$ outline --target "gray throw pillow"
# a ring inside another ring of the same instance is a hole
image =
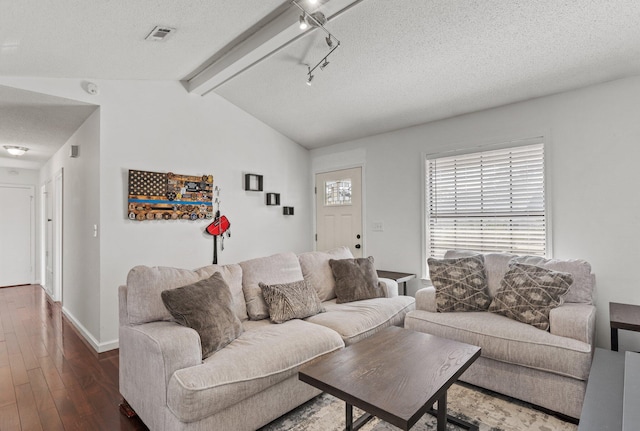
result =
[[[195,329],[200,336],[203,360],[238,337],[243,331],[242,325],[235,313],[233,299],[230,289],[220,272],[215,272],[210,278],[202,280],[190,285],[163,291],[161,295],[164,304],[177,323]]]
[[[515,263],[509,268],[502,281],[501,287],[496,294],[488,311],[500,314],[515,320],[528,324],[545,331],[549,329],[549,316],[550,310],[561,305],[573,281],[571,274],[549,270],[537,266]]]
[[[437,312],[482,311],[486,311],[491,303],[486,275],[483,254],[474,256],[448,259],[428,258],[429,273],[431,281],[436,290]]]
[[[329,263],[336,282],[335,290],[337,298],[336,303],[344,303],[375,298],[386,297],[382,286],[378,279],[377,273],[374,267],[374,258],[371,256],[367,258],[342,259],[336,260],[330,258]]]
[[[290,283],[267,285],[263,283],[259,283],[264,299],[268,306],[269,310],[270,320],[274,323],[283,323],[292,319],[302,319],[325,311],[318,296],[316,291],[305,280],[302,280]]]
[[[577,259],[548,259],[538,256],[519,256],[511,259],[510,263],[518,263],[532,265],[555,271],[568,273],[572,275],[573,279],[573,283],[569,289],[564,301],[569,303],[582,303],[593,304],[593,297],[594,278],[591,272],[591,267],[589,263],[583,260]]]

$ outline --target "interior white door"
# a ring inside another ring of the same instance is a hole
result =
[[[355,257],[362,257],[363,253],[362,210],[362,169],[359,167],[348,169],[316,174],[316,250],[324,251],[341,246],[348,246]]]
[[[44,261],[45,265],[44,286],[49,295],[53,296],[54,293],[53,264],[53,198],[54,194],[52,181],[48,181],[45,185],[44,206]]]
[[[34,282],[35,238],[34,225],[35,221],[34,214],[34,188],[30,186],[10,185],[0,185],[0,286],[10,286],[24,284],[30,284]]]

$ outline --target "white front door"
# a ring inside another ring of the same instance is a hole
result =
[[[362,257],[363,253],[362,210],[362,168],[355,168],[316,174],[316,250],[324,251],[341,246],[348,246],[355,257]]]
[[[0,185],[0,286],[10,286],[24,284],[30,284],[34,282],[35,241],[34,187],[30,186],[12,185]]]

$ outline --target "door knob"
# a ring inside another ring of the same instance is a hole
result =
[[[361,245],[360,244],[356,244],[355,247],[356,249],[360,249],[361,247]]]
[[[358,233],[356,236],[357,239],[360,239],[361,237],[360,233],[359,235]]]

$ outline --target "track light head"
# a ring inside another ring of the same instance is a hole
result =
[[[306,30],[309,26],[306,20],[306,15],[304,12],[299,18],[299,28],[302,30]]]
[[[307,85],[310,86],[312,85],[312,81],[314,77],[314,75],[308,75],[308,78],[306,82]]]
[[[327,59],[326,57],[325,57],[322,64],[320,65],[320,69],[323,70],[330,64]]]
[[[326,42],[329,48],[332,48],[334,44],[332,39],[331,36],[327,36],[325,39]]]

